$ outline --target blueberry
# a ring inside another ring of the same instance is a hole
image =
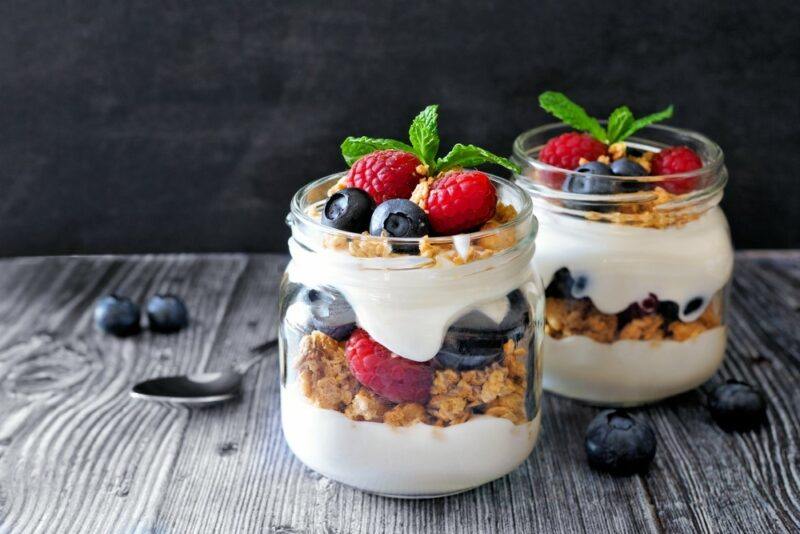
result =
[[[609,166],[598,162],[589,162],[577,168],[575,173],[569,174],[562,184],[562,190],[572,193],[588,195],[608,195],[618,193],[615,180],[604,176],[612,174]],[[565,200],[564,204],[567,208],[597,211],[608,211],[609,207],[596,202],[588,202]]]
[[[380,236],[385,231],[389,237],[421,237],[429,233],[429,222],[426,214],[417,204],[405,199],[391,199],[380,204],[372,215],[370,223],[370,234]]]
[[[722,429],[728,431],[747,431],[758,427],[765,421],[766,406],[765,399],[759,390],[748,384],[733,380],[728,380],[727,382],[716,387],[709,396],[708,407],[713,418]]]
[[[673,322],[679,319],[679,307],[676,302],[670,301],[660,301],[657,306],[657,312],[664,317],[665,321],[665,325],[671,322]]]
[[[368,229],[375,203],[369,194],[359,188],[346,188],[335,193],[328,199],[322,212],[321,221],[323,225],[342,230],[359,233]]]
[[[575,172],[583,174],[607,175],[612,175],[611,168],[607,165],[601,162],[597,161],[590,161],[576,168]]]
[[[443,367],[462,370],[483,368],[503,358],[503,345],[510,339],[517,341],[523,338],[530,321],[530,311],[528,302],[522,291],[514,290],[505,297],[506,302],[498,301],[488,305],[508,306],[508,310],[499,323],[480,310],[474,310],[459,318],[447,331],[441,348],[436,357],[437,364]]]
[[[297,294],[294,300],[287,310],[286,315],[288,322],[305,333],[310,333],[315,330],[321,331],[339,341],[346,339],[355,328],[356,324],[355,313],[343,295],[330,287],[311,288],[303,287]]]
[[[571,298],[572,288],[574,284],[574,280],[566,267],[563,267],[555,272],[551,281],[546,288],[546,297],[557,298]]]
[[[430,233],[430,227],[427,215],[420,207],[409,200],[403,199],[391,199],[380,204],[373,213],[370,222],[370,233],[375,236],[380,236],[385,232],[389,237],[408,238],[421,237]],[[395,246],[392,250],[399,253],[418,253],[418,247],[414,245]]]
[[[621,158],[611,163],[611,170],[613,174],[617,176],[638,177],[647,175],[647,171],[639,164],[627,158]]]
[[[649,425],[634,418],[626,410],[604,410],[591,421],[587,428],[585,442],[585,447],[589,464],[594,469],[607,472],[616,475],[628,475],[644,471],[654,458],[656,450],[656,440],[653,432]]]
[[[562,189],[567,192],[589,195],[607,195],[628,193],[650,188],[647,184],[612,178],[614,174],[611,167],[598,162],[590,162],[577,168],[574,173],[569,175],[562,185]],[[573,207],[579,209],[592,209],[596,211],[605,211],[609,207],[585,203],[581,204],[573,201],[567,201],[568,207]]]
[[[703,297],[695,297],[687,303],[684,309],[684,315],[687,316],[700,309],[704,301]]]
[[[169,333],[176,332],[187,326],[189,321],[189,316],[188,311],[184,303],[179,297],[170,294],[153,296],[148,302],[146,307],[149,327],[151,331],[162,333]]]
[[[97,302],[94,312],[94,320],[97,327],[103,331],[121,337],[132,335],[140,332],[140,310],[138,306],[129,299],[112,294],[101,299]]]

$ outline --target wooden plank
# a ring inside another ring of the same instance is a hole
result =
[[[48,276],[32,273],[14,302],[5,304],[3,317],[27,304],[34,310],[22,313],[10,332],[3,332],[4,349],[0,353],[0,404],[3,408],[0,432],[4,444],[1,465],[0,532],[120,532],[147,526],[161,499],[190,414],[176,410],[165,413],[155,406],[134,403],[127,397],[130,384],[140,378],[158,374],[187,371],[205,366],[225,304],[247,260],[242,256],[228,256],[210,260],[192,257],[144,258],[127,261],[112,259],[59,259],[30,261],[23,270],[43,268]],[[184,334],[172,337],[145,334],[125,341],[97,334],[91,325],[92,303],[99,296],[116,290],[141,302],[156,291],[171,290],[184,296],[198,318]],[[59,274],[52,276],[52,265]]]
[[[279,427],[277,363],[274,354],[247,378],[244,397],[239,403],[194,413],[128,402],[126,390],[138,377],[203,368],[215,369],[247,357],[250,349],[274,334],[277,287],[286,258],[282,256],[187,256],[159,258],[40,259],[0,262],[0,428],[0,532],[106,532],[110,531],[221,532],[606,532],[794,532],[800,530],[800,466],[797,461],[800,336],[800,253],[759,252],[739,255],[733,294],[729,358],[716,381],[731,375],[759,385],[770,399],[769,426],[753,434],[727,434],[715,428],[703,407],[701,389],[639,412],[653,424],[660,442],[655,465],[646,476],[618,479],[594,473],[585,465],[582,433],[596,409],[552,396],[545,398],[543,437],[530,459],[510,476],[465,494],[429,501],[402,501],[369,495],[329,481],[304,468],[287,450]],[[141,300],[156,289],[168,287],[185,296],[196,318],[188,332],[168,337],[147,335],[123,341],[98,336],[91,329],[91,305],[96,297],[116,288]]]

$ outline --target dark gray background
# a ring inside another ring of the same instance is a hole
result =
[[[403,137],[411,117],[427,103],[440,103],[444,146],[463,140],[507,154],[515,135],[548,119],[536,106],[536,96],[544,89],[562,90],[600,116],[623,102],[642,114],[674,103],[677,113],[671,124],[704,131],[724,148],[732,178],[724,202],[738,247],[800,247],[799,23],[800,1],[595,2],[591,1],[486,2],[263,2],[143,0],[107,3],[30,0],[1,3],[0,17],[0,255],[164,251],[279,251],[285,249],[284,217],[291,194],[301,183],[343,168],[337,146],[347,134]]]

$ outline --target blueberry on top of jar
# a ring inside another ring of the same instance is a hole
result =
[[[335,193],[329,197],[322,211],[321,220],[323,225],[341,230],[360,233],[368,228],[375,204],[371,196],[366,192],[357,188],[345,188]]]
[[[624,176],[633,177],[646,176],[647,172],[641,165],[627,158],[621,158],[616,160],[612,163],[610,168],[612,173],[617,176]]]
[[[372,214],[370,222],[370,233],[375,236],[385,235],[389,237],[404,238],[417,238],[430,234],[430,226],[427,214],[416,204],[406,199],[392,199],[381,203]],[[392,245],[392,251],[399,253],[417,254],[419,250],[417,245]]]

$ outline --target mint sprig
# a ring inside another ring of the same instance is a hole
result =
[[[393,149],[401,150],[411,152],[413,151],[412,147],[402,142],[389,139],[362,137],[348,137],[341,145],[342,154],[348,166],[352,166],[355,162],[363,156],[378,150]]]
[[[348,166],[352,166],[358,159],[374,151],[389,149],[396,149],[414,154],[428,167],[430,176],[457,167],[472,167],[489,163],[498,165],[517,173],[521,172],[520,167],[507,159],[496,155],[482,148],[472,145],[457,144],[443,157],[437,159],[440,142],[438,130],[438,105],[429,105],[414,118],[409,129],[409,145],[403,142],[389,139],[362,137],[347,137],[341,146],[342,154]]]
[[[623,141],[639,130],[649,125],[672,117],[673,109],[671,105],[659,112],[637,119],[633,115],[628,106],[622,106],[615,109],[608,118],[607,127],[603,127],[597,119],[589,116],[583,108],[560,92],[546,91],[539,96],[539,102],[541,107],[570,126],[580,131],[586,132],[602,142],[609,144]]]
[[[438,118],[438,105],[429,105],[414,118],[409,129],[409,139],[414,151],[423,162],[433,161],[439,149]]]
[[[479,147],[472,145],[466,145],[458,143],[452,148],[448,154],[436,161],[437,170],[441,172],[457,167],[468,168],[476,166],[485,163],[493,163],[503,167],[513,172],[519,173],[521,168],[507,159],[495,155]]]

